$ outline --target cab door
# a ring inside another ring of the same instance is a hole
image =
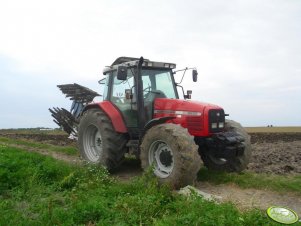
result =
[[[134,86],[134,77],[132,73],[129,68],[128,73],[127,80],[118,80],[117,77],[117,73],[115,70],[112,74],[112,86],[110,98],[110,101],[119,109],[123,116],[125,123],[128,128],[136,128],[138,127],[137,122],[137,109],[136,96]],[[126,94],[125,93],[130,91],[132,95],[132,98],[128,98]]]

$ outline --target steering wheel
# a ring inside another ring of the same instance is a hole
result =
[[[152,90],[150,91],[146,94],[144,95],[144,99],[150,101],[152,101],[156,98],[167,98],[167,96],[160,90]]]
[[[118,97],[112,97],[112,102],[119,104],[123,103],[121,99]]]
[[[149,86],[143,89],[143,96],[144,99],[148,98],[150,94],[152,91],[149,89],[152,87]],[[147,93],[144,94],[145,91]]]

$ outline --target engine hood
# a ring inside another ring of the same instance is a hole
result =
[[[217,105],[215,105],[203,102],[187,100],[174,99],[162,98],[156,98],[154,102],[154,110],[167,110],[176,111],[174,110],[180,111],[199,112],[204,113],[204,110],[207,109],[207,110],[212,109],[223,109]]]
[[[213,133],[222,131],[224,128],[212,128],[210,127],[212,123],[216,123],[217,126],[220,122],[224,123],[225,119],[224,110],[219,106],[203,102],[187,100],[172,99],[162,98],[157,98],[154,102],[154,110],[153,114],[154,118],[175,117],[168,122],[181,125],[183,128],[187,128],[189,133],[193,136],[202,137],[208,137]]]

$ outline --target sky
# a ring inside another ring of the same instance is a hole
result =
[[[197,67],[199,76],[198,83],[193,83],[190,75],[185,77],[183,84],[186,89],[193,90],[192,99],[216,104],[224,108],[229,117],[245,126],[301,126],[301,1],[297,0],[198,0],[163,0],[127,0],[90,0],[86,1],[72,0],[54,0],[50,1],[30,0],[24,1],[18,0],[0,1],[0,128],[56,127],[47,108],[59,106],[69,109],[71,102],[63,96],[56,85],[75,82],[88,87],[98,92],[102,90],[97,81],[103,77],[102,71],[105,66],[111,64],[118,56],[143,57],[151,60],[176,63],[178,69],[189,67]]]

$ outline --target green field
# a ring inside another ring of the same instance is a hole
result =
[[[296,126],[294,127],[245,127],[246,131],[249,133],[301,133],[301,127]]]

